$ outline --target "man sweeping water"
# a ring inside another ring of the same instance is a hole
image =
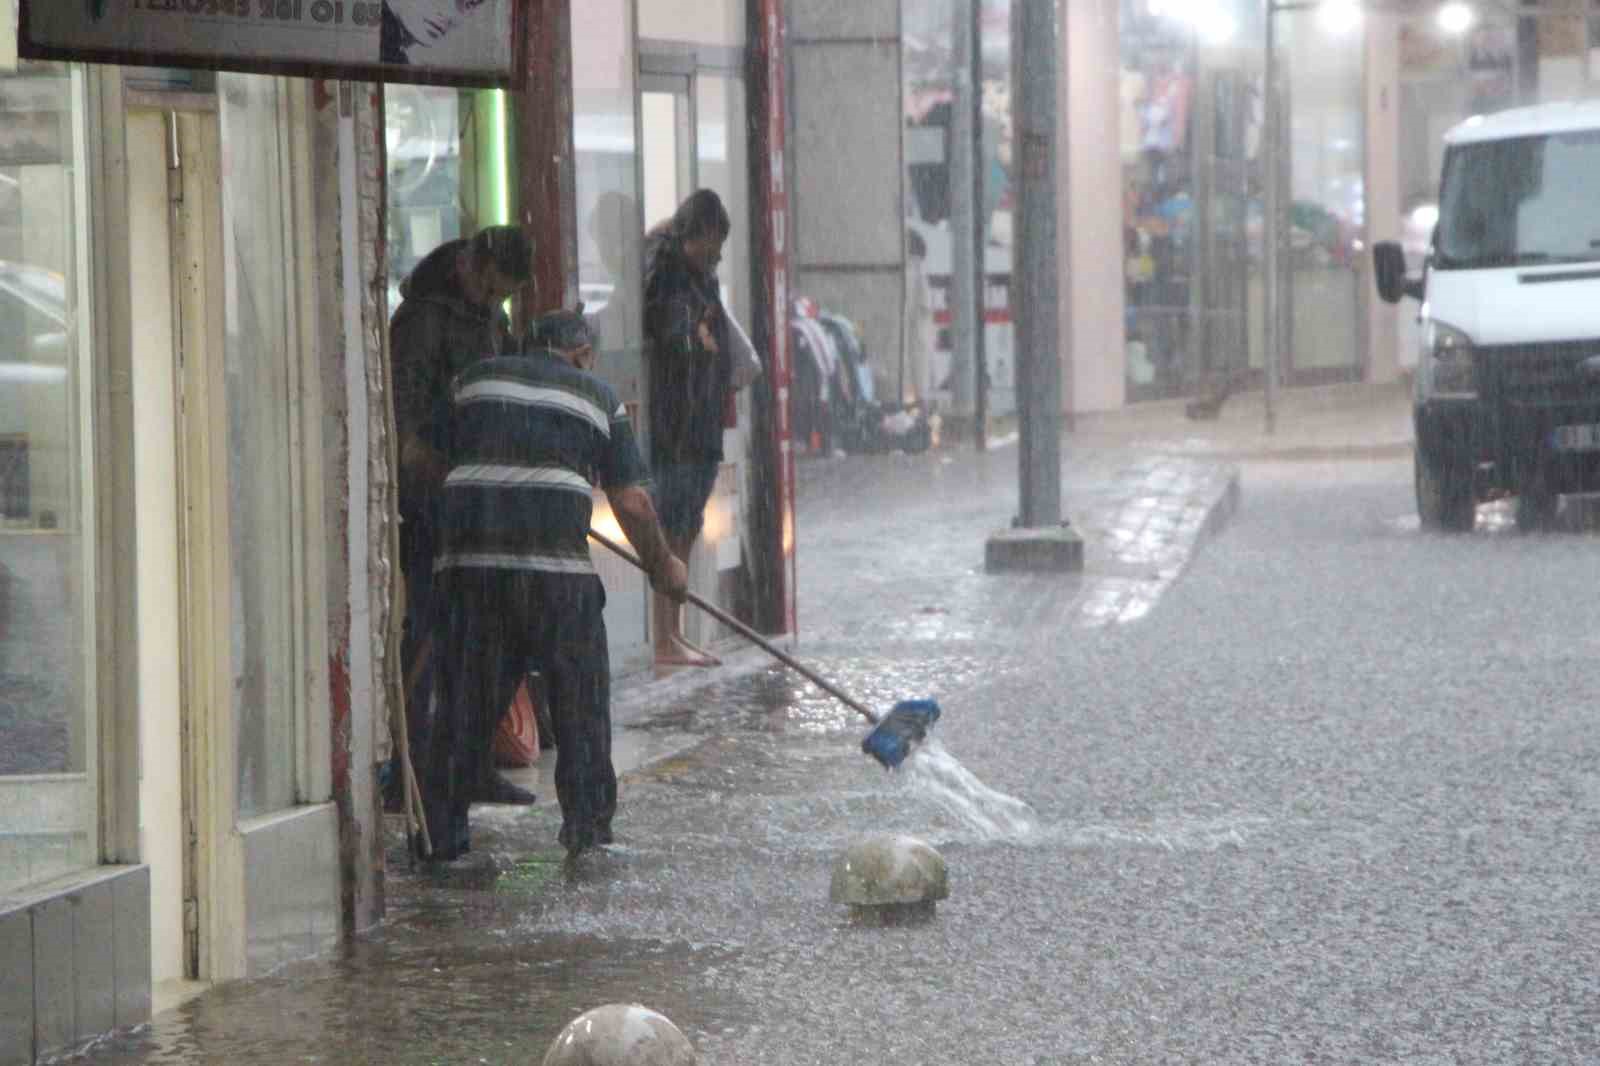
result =
[[[434,859],[448,861],[470,850],[467,813],[474,785],[487,772],[497,721],[529,668],[543,674],[557,743],[555,782],[563,819],[559,839],[571,857],[611,839],[618,791],[611,757],[610,668],[603,614],[606,593],[590,559],[587,540],[594,487],[602,489],[657,592],[681,602],[687,592],[687,567],[670,550],[656,515],[628,413],[610,386],[588,372],[595,357],[590,329],[579,311],[557,311],[539,318],[530,331],[524,355],[484,360],[455,378],[448,444],[451,466],[444,483],[435,569],[439,708],[424,773],[425,806]]]

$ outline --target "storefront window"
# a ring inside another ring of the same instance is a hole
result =
[[[1308,384],[1358,378],[1365,364],[1364,302],[1368,286],[1361,283],[1359,251],[1366,222],[1364,161],[1365,95],[1360,24],[1344,25],[1314,11],[1281,13],[1284,32],[1283,81],[1288,122],[1289,194],[1283,259],[1291,319],[1288,335],[1282,339],[1287,381]]]
[[[1191,294],[1194,262],[1194,156],[1190,136],[1198,70],[1197,29],[1185,20],[1149,11],[1143,0],[1128,0],[1124,5],[1121,86],[1121,149],[1124,168],[1124,228],[1127,323],[1127,387],[1130,400],[1183,394],[1193,376]]]
[[[643,314],[642,309],[644,212],[641,208],[639,143],[636,131],[636,57],[633,35],[634,7],[632,0],[595,0],[572,8],[574,142],[576,153],[575,207],[581,299],[597,335],[598,357],[593,371],[615,388],[623,402],[632,405],[641,431],[644,394]],[[650,655],[645,584],[625,565],[599,551],[594,559],[608,590],[606,619],[614,661]],[[596,496],[596,523],[615,524],[602,493]]]
[[[422,258],[439,245],[463,235],[460,138],[462,93],[455,89],[399,84],[385,87],[388,209],[388,307],[391,314],[400,305],[400,285]]]
[[[295,802],[296,744],[293,654],[293,526],[291,468],[289,363],[298,346],[288,311],[295,301],[286,264],[292,262],[283,192],[288,186],[281,81],[266,76],[222,74],[218,86],[224,166],[223,192],[229,509],[232,605],[231,650],[237,743],[239,816],[249,817],[286,808]]]
[[[1126,388],[1132,401],[1212,392],[1237,385],[1260,360],[1259,345],[1251,339],[1250,316],[1260,305],[1259,248],[1261,182],[1259,153],[1262,111],[1259,53],[1243,43],[1261,39],[1259,5],[1237,0],[1202,6],[1158,5],[1141,0],[1123,0],[1120,137],[1124,177],[1124,262],[1126,302]]]
[[[907,232],[914,235],[928,292],[927,319],[910,323],[912,342],[928,350],[921,384],[903,384],[899,364],[890,360],[880,375],[882,392],[925,390],[927,401],[961,412],[971,401],[971,354],[955,351],[954,315],[950,306],[951,276],[954,261],[952,184],[956,94],[955,20],[966,8],[946,0],[906,0],[901,4],[903,105]],[[1010,324],[1014,197],[1012,165],[1010,5],[1008,0],[981,0],[982,101],[981,210],[979,220],[985,243],[986,306],[991,318],[984,331],[989,414],[1002,415],[1014,409],[1013,329]]]
[[[580,289],[587,311],[598,331],[601,356],[595,370],[616,388],[626,403],[642,401],[642,216],[638,188],[638,155],[635,131],[635,62],[632,38],[632,3],[628,0],[599,0],[573,9],[574,133],[576,152],[576,206]]]
[[[388,210],[388,309],[391,314],[400,306],[402,283],[419,262],[440,245],[510,220],[510,196],[505,93],[491,90],[474,91],[398,83],[385,87],[385,109]]]
[[[1518,43],[1517,19],[1504,13],[1482,10],[1465,36],[1452,32],[1436,18],[1410,17],[1399,24],[1400,143],[1408,148],[1398,154],[1400,218],[1375,220],[1375,232],[1400,232],[1412,271],[1420,271],[1436,214],[1446,130],[1473,115],[1515,105],[1520,82],[1536,74],[1537,63],[1530,58],[1525,71]]]
[[[81,73],[52,65],[25,65],[21,73],[0,79],[0,892],[91,865],[97,861],[96,723],[91,696],[94,686],[92,523],[88,405],[89,329],[82,283],[85,255]]]

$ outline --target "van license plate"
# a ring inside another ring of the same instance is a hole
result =
[[[1582,424],[1576,425],[1561,426],[1554,429],[1551,436],[1551,443],[1554,449],[1562,451],[1593,451],[1600,450],[1600,424]]]

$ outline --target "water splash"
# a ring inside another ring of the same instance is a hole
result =
[[[901,773],[908,787],[922,794],[985,841],[1026,839],[1035,836],[1041,828],[1037,814],[1026,802],[988,787],[936,740],[930,739],[903,765]]]

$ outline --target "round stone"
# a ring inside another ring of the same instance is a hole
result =
[[[904,835],[878,835],[854,841],[835,864],[830,891],[830,900],[857,908],[930,905],[948,897],[948,879],[945,861],[933,847],[920,839]]]
[[[587,1011],[567,1025],[548,1049],[543,1060],[543,1066],[694,1066],[696,1055],[690,1042],[671,1021],[659,1013],[637,1004],[608,1004]]]

